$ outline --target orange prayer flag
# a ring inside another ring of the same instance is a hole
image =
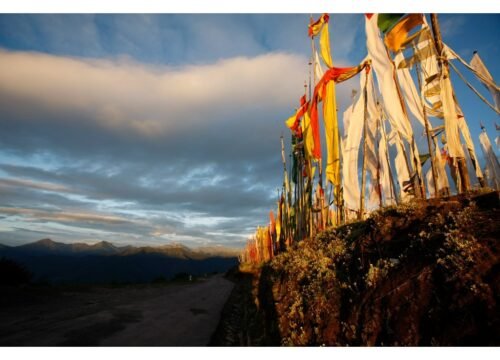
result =
[[[357,66],[340,68],[342,67],[333,67],[327,70],[322,78],[316,87],[317,89],[321,83],[326,83],[332,80],[336,83],[340,83],[348,80],[362,71],[365,67],[370,66],[370,61],[365,61]]]
[[[300,100],[300,104],[301,104],[299,108],[294,115],[287,119],[285,123],[287,127],[289,127],[293,133],[297,134],[299,132],[300,128],[300,121],[301,119],[304,115],[309,105],[306,99],[305,95],[303,95]]]
[[[309,106],[311,123],[310,125],[314,142],[312,154],[314,159],[321,159],[321,150],[320,137],[318,113],[318,103],[327,96],[327,84],[331,81],[338,83],[348,80],[357,74],[366,67],[369,66],[369,62],[366,61],[357,66],[344,68],[336,67],[332,67],[326,71],[321,80],[319,81],[314,90],[314,94]]]
[[[329,21],[329,15],[325,13],[319,19],[314,22],[311,22],[308,26],[308,35],[311,37],[318,35],[321,30],[322,26]]]
[[[386,35],[384,41],[387,47],[394,52],[398,51],[407,38],[410,31],[415,27],[419,25],[423,24],[423,14],[410,14],[405,17],[396,24],[392,28]]]
[[[310,107],[310,125],[313,141],[313,145],[312,154],[313,158],[317,159],[321,159],[321,149],[320,136],[319,125],[318,112],[319,92],[318,85],[314,91],[314,95]],[[320,85],[320,83],[317,84]]]

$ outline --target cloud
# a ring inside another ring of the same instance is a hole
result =
[[[41,190],[56,192],[70,192],[71,190],[67,187],[62,185],[44,182],[33,181],[25,179],[4,179],[0,178],[0,188],[3,186],[26,187]]]
[[[94,155],[103,157],[126,156],[129,162],[136,157],[139,162],[149,159],[155,160],[176,153],[175,162],[186,161],[191,165],[198,162],[259,160],[267,161],[284,128],[283,123],[297,105],[307,73],[306,59],[290,54],[270,54],[252,58],[234,58],[208,65],[177,68],[157,67],[132,62],[77,59],[32,53],[2,51],[0,55],[0,123],[3,128],[0,138],[3,148],[30,153],[45,152],[57,148],[58,155],[68,154],[75,164],[75,152],[88,157]],[[338,89],[340,109],[348,102],[350,90],[348,83]]]
[[[122,168],[120,172],[111,177],[104,174],[66,169],[50,171],[25,166],[1,165],[0,169],[10,176],[28,176],[34,179],[45,179],[42,181],[11,178],[9,182],[16,185],[0,191],[1,202],[11,207],[1,209],[0,213],[22,215],[22,217],[4,219],[3,224],[12,227],[43,222],[67,224],[71,223],[72,228],[66,237],[70,240],[76,236],[80,238],[85,229],[96,230],[113,237],[108,239],[121,243],[132,236],[141,236],[145,243],[158,242],[158,239],[171,240],[177,236],[185,241],[197,239],[195,244],[212,242],[238,244],[244,240],[246,236],[261,220],[257,220],[267,213],[269,195],[264,185],[261,190],[249,190],[242,188],[242,182],[237,181],[237,173],[229,184],[206,184],[202,187],[191,189],[184,184],[169,180],[169,187],[151,182],[162,177],[156,174],[151,174],[151,180],[137,184],[134,176],[128,177],[127,167]],[[52,186],[35,187],[25,186],[33,183],[54,184],[71,184],[71,192],[47,193],[45,189]],[[51,226],[45,225],[48,237],[54,234]],[[234,233],[240,232],[240,238],[235,240]],[[218,235],[227,231],[227,235]]]
[[[64,212],[44,211],[36,209],[22,208],[18,208],[0,207],[0,214],[11,215],[19,215],[36,220],[54,221],[63,222],[83,222],[94,223],[117,224],[123,224],[130,221],[120,217],[91,213],[72,213]]]
[[[131,131],[138,134],[154,137],[196,126],[206,126],[207,118],[216,119],[250,107],[270,108],[290,104],[290,100],[297,97],[302,85],[307,60],[297,55],[277,53],[250,58],[237,58],[222,60],[212,65],[188,66],[180,68],[154,67],[128,61],[86,60],[35,53],[0,51],[0,95],[12,104],[23,104],[22,110],[17,107],[11,108],[11,114],[32,116],[40,112],[62,118],[67,122],[76,121],[75,112],[102,127],[118,131]],[[9,106],[4,101],[2,106]]]
[[[119,207],[124,208],[128,206],[141,206],[145,209],[162,209],[171,210],[175,209],[179,213],[189,210],[195,213],[210,213],[212,218],[219,217],[226,217],[231,214],[237,209],[240,216],[249,212],[258,207],[262,200],[266,200],[273,191],[257,178],[259,174],[253,174],[249,172],[233,173],[223,168],[214,167],[211,171],[200,177],[191,175],[189,171],[196,174],[196,167],[186,171],[187,177],[181,177],[174,175],[185,170],[181,167],[175,167],[171,170],[157,172],[144,170],[141,179],[137,179],[135,173],[129,166],[125,165],[116,173],[112,177],[99,171],[90,171],[71,169],[61,169],[56,172],[46,171],[30,167],[22,167],[0,164],[0,168],[11,176],[29,176],[36,179],[44,179],[44,182],[14,178],[5,181],[20,186],[45,190],[49,188],[61,187],[67,192],[81,196],[77,198],[71,197],[81,205],[84,202],[104,204],[108,201],[114,201]],[[205,179],[216,178],[217,174],[224,174],[226,180],[214,183],[209,182],[205,183]],[[27,192],[25,196],[27,202],[35,200],[34,193]],[[24,197],[18,191],[15,196],[21,201]],[[193,224],[196,216],[191,214]],[[69,196],[61,193],[65,200]],[[71,191],[67,190],[71,183]],[[248,187],[247,182],[253,185]],[[43,199],[47,199],[44,194]]]

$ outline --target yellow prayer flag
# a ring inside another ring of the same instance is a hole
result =
[[[286,126],[291,129],[294,125],[296,120],[296,114],[294,114],[285,121]]]
[[[330,49],[329,32],[328,23],[325,23],[322,28],[321,31],[319,43],[320,45],[320,53],[322,58],[325,63],[329,68],[333,67],[333,66]]]
[[[323,100],[323,113],[327,151],[326,177],[337,189],[340,185],[340,160],[338,123],[336,108],[336,104],[335,81],[330,81],[326,84],[325,97]]]

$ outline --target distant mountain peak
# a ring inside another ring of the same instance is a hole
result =
[[[171,243],[167,244],[161,245],[158,247],[167,248],[174,248],[191,249],[185,245],[184,245],[180,243]]]
[[[66,246],[66,244],[54,241],[52,239],[48,238],[44,238],[35,242],[23,245],[23,246],[27,246],[29,247],[33,246],[37,248],[41,248],[54,249]]]
[[[99,242],[94,244],[93,247],[108,248],[116,248],[116,246],[111,243],[107,241],[101,241]]]
[[[52,245],[56,244],[56,242],[49,238],[46,238],[39,240],[33,243],[36,243],[34,244],[47,245]]]

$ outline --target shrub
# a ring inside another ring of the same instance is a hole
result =
[[[33,276],[31,272],[23,265],[11,259],[1,258],[0,261],[0,285],[7,285],[11,286],[16,285],[25,284],[30,282]]]

